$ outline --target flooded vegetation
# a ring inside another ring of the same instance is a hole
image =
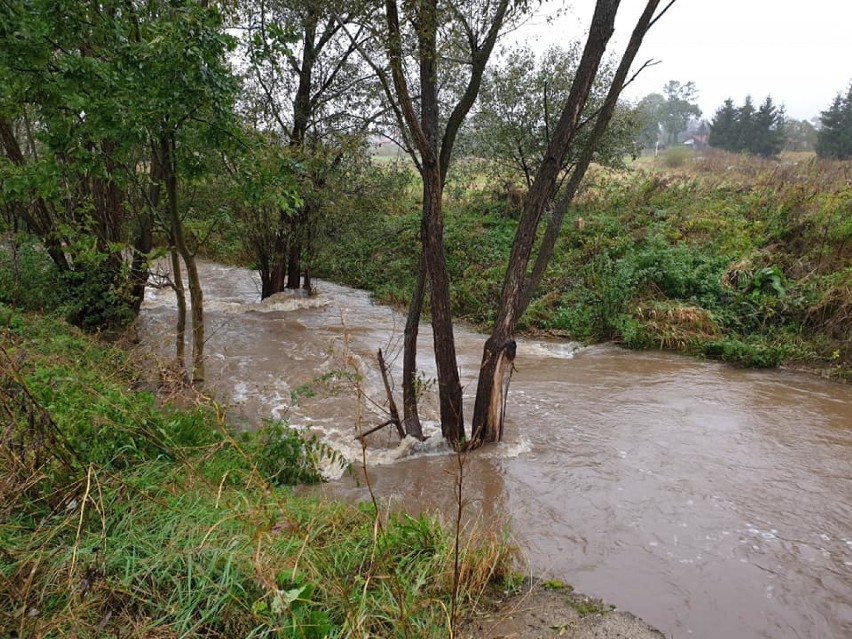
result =
[[[681,58],[711,33],[707,15],[672,14],[673,1],[577,3],[577,13],[531,2],[266,2],[3,0],[0,13],[0,634],[14,639],[68,636],[285,638],[458,637],[535,580],[542,600],[574,603],[570,620],[539,615],[527,630],[596,631],[632,620],[609,606],[629,607],[670,636],[845,637],[852,635],[852,133],[852,85],[807,120],[788,119],[779,96],[727,98],[711,117],[698,105],[703,82],[673,78],[642,98],[627,95],[656,63],[648,35],[671,23]],[[561,40],[546,51],[511,39],[536,26]],[[850,56],[824,56],[813,79],[836,78],[829,65]],[[569,581],[590,595],[548,597]],[[788,20],[780,9],[766,32],[776,38]],[[796,48],[801,61],[822,46]]]
[[[809,375],[781,371],[747,370],[666,353],[628,351],[609,345],[587,347],[554,338],[520,339],[504,443],[467,456],[464,493],[472,515],[506,522],[533,574],[567,579],[579,589],[634,612],[666,633],[747,637],[842,636],[852,625],[852,535],[850,531],[852,480],[852,387]],[[385,420],[383,386],[374,359],[377,346],[385,348],[397,373],[403,319],[395,310],[373,303],[367,293],[319,281],[315,298],[293,293],[284,307],[259,302],[257,277],[243,269],[205,263],[202,272],[209,298],[210,354],[219,364],[211,381],[219,393],[234,400],[231,410],[253,424],[261,416],[286,416],[293,425],[310,429],[359,466],[363,456],[355,435]],[[373,491],[394,508],[410,513],[437,512],[450,519],[455,511],[453,496],[435,478],[457,476],[456,456],[441,439],[434,388],[426,390],[422,407],[430,440],[421,444],[408,439],[401,443],[392,428],[370,437],[366,458]],[[153,347],[164,344],[173,309],[170,294],[157,292],[143,306],[143,339]],[[463,384],[471,389],[483,336],[460,329],[458,339]],[[321,492],[357,502],[370,497],[359,473],[325,485]],[[357,390],[369,399],[357,405],[353,373],[357,373]],[[423,350],[429,349],[429,334],[421,337]],[[313,392],[293,395],[304,384]]]

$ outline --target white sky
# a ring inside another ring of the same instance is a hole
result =
[[[636,64],[651,58],[662,62],[644,71],[625,93],[628,98],[637,99],[651,92],[661,92],[667,80],[694,81],[699,92],[699,105],[708,121],[725,99],[730,97],[739,105],[748,93],[759,103],[769,94],[776,103],[784,104],[789,118],[810,119],[828,107],[836,94],[845,91],[852,77],[852,0],[808,0],[804,2],[789,0],[678,0],[647,35]],[[569,0],[567,13],[550,25],[541,17],[525,27],[517,37],[528,39],[535,50],[583,38],[594,8],[595,0]],[[645,4],[644,0],[622,0],[610,50],[620,52],[627,43],[634,23]],[[543,5],[551,10],[562,3],[554,2]]]

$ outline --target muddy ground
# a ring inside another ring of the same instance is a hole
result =
[[[515,592],[495,601],[493,609],[465,623],[457,636],[467,639],[666,639],[663,634],[632,614],[616,610],[600,600],[574,592],[571,587],[560,582],[548,581],[528,582]]]

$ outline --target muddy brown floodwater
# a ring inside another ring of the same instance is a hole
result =
[[[672,637],[777,638],[852,638],[852,387],[785,371],[749,371],[664,353],[624,351],[610,346],[580,348],[566,341],[520,340],[516,371],[510,390],[505,442],[469,456],[464,484],[472,512],[505,519],[534,574],[568,580],[579,589],[630,610]],[[317,296],[281,295],[261,303],[253,272],[204,262],[201,266],[207,312],[209,382],[250,426],[266,416],[286,417],[292,425],[313,429],[352,460],[361,458],[354,440],[357,410],[351,389],[314,381],[358,368],[366,396],[384,401],[373,353],[383,346],[399,368],[403,318],[391,309],[372,303],[364,292],[319,281]],[[424,445],[399,444],[392,432],[372,435],[367,464],[376,494],[409,511],[454,512],[449,489],[458,465],[436,434]],[[148,347],[167,354],[175,311],[173,294],[149,288],[142,314],[141,336]],[[473,396],[483,337],[458,327],[459,362],[469,401]],[[364,484],[345,476],[328,484],[325,492],[351,499],[365,499]],[[428,329],[424,327],[420,360],[426,382],[434,376]],[[310,382],[320,392],[293,405],[291,391]],[[360,412],[366,426],[382,421],[369,401]],[[428,390],[423,412],[434,419],[438,411]]]

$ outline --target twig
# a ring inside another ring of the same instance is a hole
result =
[[[456,480],[456,513],[454,547],[454,569],[450,616],[449,639],[454,639],[458,620],[458,600],[460,584],[460,543],[462,520],[465,502],[463,497],[464,477],[464,469],[467,458],[467,447],[463,445],[456,447],[456,458],[458,466],[458,474]]]
[[[378,348],[377,357],[382,377],[388,400],[391,419],[390,422],[394,424],[401,439],[405,438],[405,432],[401,423],[396,405],[394,400],[389,381],[387,367],[383,355],[382,350]]]
[[[387,426],[396,422],[392,419],[384,422],[364,432],[360,432],[356,435],[356,439],[362,441],[367,436],[373,433],[378,431]]]
[[[383,532],[378,503],[371,481],[368,469],[366,452],[367,446],[363,430],[362,399],[366,397],[360,382],[361,376],[354,358],[351,354],[351,337],[348,331],[345,313],[341,313],[341,323],[344,333],[344,343],[345,349],[344,362],[355,369],[356,413],[356,427],[359,434],[357,438],[361,441],[362,464],[365,481],[375,512],[375,525],[378,532]]]

